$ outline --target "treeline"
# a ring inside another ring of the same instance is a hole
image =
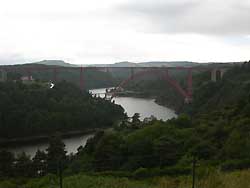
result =
[[[61,139],[59,135],[54,135],[56,136],[51,137],[49,142],[49,146],[46,151],[42,151],[38,150],[33,158],[32,158],[24,153],[21,153],[16,156],[12,153],[8,151],[4,150],[0,150],[0,181],[7,178],[22,177],[29,178],[36,177],[40,177],[50,173],[57,174],[61,170],[66,167],[70,160],[70,156],[67,156],[66,153],[65,146]]]
[[[124,111],[122,107],[104,99],[92,97],[89,93],[80,90],[77,86],[64,82],[57,83],[53,89],[51,89],[40,84],[23,84],[19,82],[9,82],[5,83],[0,83],[0,139],[7,139],[11,138],[51,134],[57,132],[92,129],[95,128],[102,128],[111,126],[124,115]]]

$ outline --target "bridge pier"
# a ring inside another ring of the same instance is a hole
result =
[[[211,81],[216,82],[222,79],[224,75],[227,70],[228,69],[221,69],[217,68],[219,69],[213,69],[211,72]]]
[[[53,77],[54,82],[57,82],[57,70],[58,69],[54,68],[53,73],[54,74],[53,76],[54,78]]]
[[[134,68],[132,66],[130,72],[131,70],[131,77],[130,75],[132,81],[134,78]]]
[[[7,81],[7,72],[5,70],[1,69],[0,70],[0,82],[4,82]]]
[[[31,81],[31,72],[29,68],[27,68],[26,71],[28,77],[28,81]]]
[[[191,90],[193,90],[192,86],[193,88],[192,79],[192,71],[191,67],[188,71],[187,86],[187,95],[188,95],[190,99],[192,99],[193,91]]]
[[[188,104],[192,103],[193,100],[192,97],[186,97],[184,100],[185,105],[186,104]]]
[[[81,67],[80,70],[80,88],[83,92],[84,88],[84,78],[83,75],[84,77],[83,73],[84,69],[83,71],[83,67]]]

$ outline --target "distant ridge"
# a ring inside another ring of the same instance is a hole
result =
[[[186,61],[157,61],[141,62],[137,63],[126,61],[122,62],[117,62],[113,64],[99,64],[85,65],[83,66],[96,67],[160,67],[164,66],[165,67],[172,67],[179,66],[190,67],[199,65],[199,63],[192,62]],[[74,67],[78,67],[81,65],[72,64],[64,62],[66,61],[58,60],[45,60],[41,61],[32,63],[33,64],[54,65],[53,66]]]
[[[78,67],[78,65],[67,63],[61,60],[42,60],[44,61],[34,62],[31,64],[35,64],[50,65],[56,66],[71,67]]]
[[[159,67],[163,66],[168,67],[175,67],[177,66],[190,67],[199,65],[199,63],[192,62],[188,61],[165,61],[167,62],[163,61],[152,61],[148,62],[145,62],[139,63],[141,67],[142,66],[152,67],[151,66]]]
[[[232,62],[224,63],[220,62],[214,63],[216,62],[204,63],[200,63],[188,61],[155,61],[141,62],[137,63],[126,61],[122,61],[124,62],[117,62],[113,64],[93,64],[83,65],[81,66],[88,67],[191,67],[203,65],[204,67],[205,65],[212,66],[216,66],[214,65],[220,66],[221,64],[228,65],[233,64]],[[42,60],[44,61],[35,62],[30,64],[36,64],[47,65],[69,67],[79,67],[82,65],[72,64],[68,63],[62,60]]]
[[[109,67],[174,67],[178,66],[189,67],[201,65],[198,63],[186,61],[154,61],[144,62],[136,63],[125,61],[123,62],[119,62],[112,64],[101,64],[87,65],[89,66],[106,67],[106,66]]]

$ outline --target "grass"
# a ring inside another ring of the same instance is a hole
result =
[[[126,178],[105,177],[99,176],[89,176],[82,174],[71,176],[64,179],[64,184],[63,188],[191,188],[192,182],[191,177],[179,177],[175,178],[169,177],[158,177],[149,179],[139,180],[133,180]],[[238,171],[230,173],[221,173],[217,171],[204,175],[200,178],[198,174],[198,179],[196,183],[196,188],[250,188],[250,170],[243,171]],[[14,179],[12,180],[0,181],[0,188],[59,188],[58,184],[58,180],[56,176],[52,175],[47,176],[39,179],[23,180],[18,180]]]
[[[200,178],[196,181],[196,188],[250,188],[250,170],[247,170],[243,171],[239,171],[228,173],[224,173],[216,172],[216,171],[204,177]],[[191,177],[172,178],[164,177],[160,177],[162,178],[157,178],[154,181],[158,188],[191,188],[192,186],[192,182]]]

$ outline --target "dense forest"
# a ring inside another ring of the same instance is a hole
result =
[[[207,111],[213,111],[217,109],[220,109],[229,105],[238,103],[239,101],[243,101],[247,99],[249,95],[250,89],[250,62],[246,62],[241,66],[235,66],[227,71],[222,80],[217,82],[213,82],[209,81],[209,74],[203,74],[197,75],[194,79],[194,99],[193,104],[189,105],[186,112],[190,113],[193,115],[209,112]]]
[[[124,111],[122,107],[114,104],[112,102],[99,98],[92,97],[88,92],[82,91],[76,86],[66,82],[62,82],[58,83],[51,89],[46,85],[38,83],[30,84],[23,84],[19,82],[7,82],[5,83],[0,83],[0,137],[2,140],[11,138],[50,134],[57,132],[61,132],[73,130],[81,130],[97,128],[102,128],[110,126],[122,117],[124,116]]]

